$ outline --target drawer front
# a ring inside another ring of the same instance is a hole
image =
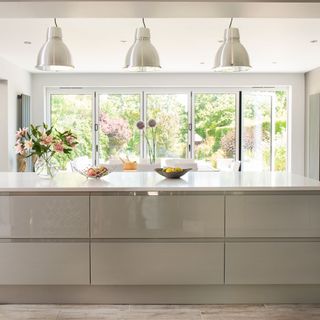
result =
[[[238,196],[226,196],[226,235],[229,237],[320,237],[320,195],[247,195],[249,196],[242,195]]]
[[[191,195],[188,196],[93,196],[91,200],[91,233],[93,238],[162,238],[201,237],[224,237],[224,200],[223,196],[195,196]]]
[[[101,285],[175,285],[208,284],[223,284],[224,252],[224,243],[123,243],[92,243],[91,255],[92,263],[91,273],[92,284]]]
[[[67,285],[90,284],[89,275],[89,243],[0,243],[0,285]]]
[[[316,284],[320,284],[320,242],[261,242],[259,243],[250,242],[246,243],[226,243],[226,284]]]
[[[89,235],[89,196],[0,196],[0,238],[87,238]]]

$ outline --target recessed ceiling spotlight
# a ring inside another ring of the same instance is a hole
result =
[[[313,40],[311,40],[310,43],[317,43],[319,41],[315,39]]]
[[[272,61],[272,64],[277,64],[277,61]]]
[[[121,43],[127,43],[127,40],[120,40]]]
[[[25,46],[26,45],[29,45],[33,42],[29,41],[24,41]]]
[[[204,62],[200,62],[201,65],[204,65],[206,63]]]
[[[225,41],[223,40],[218,40],[218,43],[223,43]]]

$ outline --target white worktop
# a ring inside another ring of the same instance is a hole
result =
[[[99,180],[93,179],[87,179],[76,173],[71,173],[61,172],[53,179],[43,179],[39,177],[34,173],[18,173],[0,172],[0,192],[58,192],[65,191],[74,192],[113,191],[217,191],[288,191],[316,190],[320,191],[320,182],[302,176],[283,173],[264,173],[248,172],[244,173],[194,172],[190,172],[181,178],[168,180],[154,172],[115,172]]]

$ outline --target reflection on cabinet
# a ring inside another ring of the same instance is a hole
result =
[[[157,243],[139,242],[102,243],[92,243],[91,251],[92,273],[91,277],[92,284],[101,285],[165,285],[210,284],[222,284],[224,271],[224,247],[223,243]]]
[[[307,158],[308,160],[308,177],[316,180],[320,180],[320,170],[319,172],[320,164],[320,93],[309,95],[309,105],[307,106],[309,114],[307,118],[309,122],[308,125],[308,140],[307,138],[308,147],[307,149],[309,153]]]
[[[226,237],[320,237],[320,199],[319,195],[234,195],[226,197]]]
[[[83,243],[16,243],[0,243],[0,285],[72,285],[89,284],[89,243]]]
[[[153,238],[222,237],[224,236],[224,197],[211,195],[190,195],[186,196],[178,195],[173,196],[93,196],[91,199],[91,233],[93,238]]]
[[[0,196],[0,238],[85,238],[89,237],[89,196]]]
[[[0,260],[0,285],[142,285],[222,285],[263,285],[320,284],[320,195],[313,193],[286,194],[238,193],[170,194],[166,193],[156,195],[128,195],[101,193],[84,194],[77,196],[72,193],[48,195],[12,195],[4,194],[0,196]]]
[[[240,243],[226,243],[226,284],[320,284],[320,242],[242,242]]]

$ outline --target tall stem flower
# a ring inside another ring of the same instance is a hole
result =
[[[142,131],[144,139],[146,140],[148,153],[150,164],[154,164],[156,160],[156,122],[153,118],[148,121],[148,127],[146,127],[145,123],[142,121],[138,121],[137,124],[137,128]],[[150,127],[151,133],[151,137],[148,137],[148,133],[147,131]]]

